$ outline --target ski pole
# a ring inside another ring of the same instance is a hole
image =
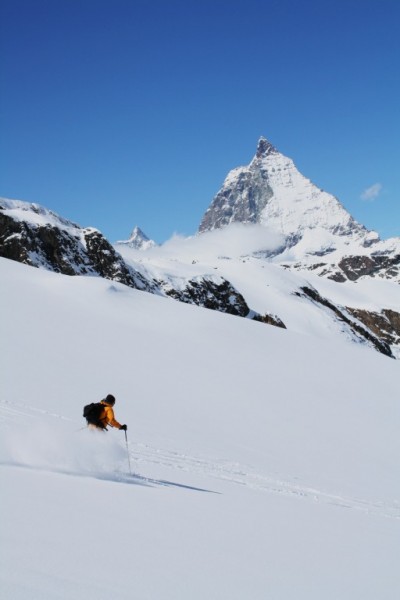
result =
[[[132,475],[131,464],[130,460],[129,449],[127,436],[127,432],[125,429],[124,433],[125,433],[126,444],[128,460],[129,467],[129,471],[130,475]]]

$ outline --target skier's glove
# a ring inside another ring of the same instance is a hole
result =
[[[123,425],[118,429],[122,430],[127,431],[127,425],[125,424]]]

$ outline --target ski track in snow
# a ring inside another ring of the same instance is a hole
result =
[[[189,455],[184,453],[154,447],[142,442],[129,442],[129,453],[135,471],[139,466],[141,472],[145,472],[147,465],[154,465],[175,471],[185,472],[215,479],[267,493],[286,496],[347,509],[360,511],[368,515],[373,515],[400,520],[400,501],[387,502],[366,500],[320,490],[286,478],[272,476],[266,473],[259,473],[250,465],[246,465],[219,458]],[[23,403],[12,403],[8,401],[0,401],[0,425],[6,427],[15,423],[15,419],[48,417],[60,419],[77,425],[71,432],[78,432],[86,427],[79,427],[77,423],[70,418],[42,409],[38,409]],[[126,484],[133,483],[148,485],[172,486],[194,491],[208,492],[212,491],[200,487],[149,477],[135,472],[131,476],[119,473],[109,475],[93,473],[94,478]],[[88,474],[55,468],[50,471],[68,475],[77,475],[88,476]],[[11,462],[0,462],[2,465],[12,466]],[[23,467],[22,463],[14,466]],[[43,470],[39,466],[36,470]]]
[[[387,503],[378,501],[374,502],[358,498],[353,498],[335,493],[329,493],[285,479],[273,477],[267,474],[257,473],[251,466],[225,460],[190,456],[176,452],[156,449],[142,443],[130,444],[134,448],[131,452],[131,458],[139,465],[148,463],[157,464],[167,468],[189,472],[211,477],[269,493],[294,497],[337,506],[342,508],[358,510],[368,514],[374,514],[390,518],[400,519],[400,502]]]

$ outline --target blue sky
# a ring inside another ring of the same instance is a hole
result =
[[[159,243],[177,232],[188,236],[195,232],[204,213],[231,168],[251,162],[260,135],[267,137],[280,151],[292,158],[301,172],[325,190],[336,195],[357,220],[386,237],[400,234],[400,2],[396,0],[152,0],[1,0],[1,90],[0,195],[39,203],[80,224],[99,228],[110,240],[125,239],[136,224]]]

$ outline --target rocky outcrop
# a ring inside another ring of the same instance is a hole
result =
[[[337,263],[319,262],[313,262],[309,260],[296,262],[291,264],[282,263],[283,268],[298,270],[308,270],[312,271],[318,275],[340,283],[347,281],[356,281],[362,278],[380,278],[400,282],[400,239],[397,243],[397,249],[373,253],[366,255],[350,255],[339,259]],[[376,244],[380,245],[381,241]]]
[[[99,276],[119,282],[134,288],[149,291],[155,291],[157,287],[154,282],[149,281],[141,274],[126,264],[122,257],[99,231],[87,229],[83,231],[86,244],[87,255],[96,272]]]
[[[372,345],[376,350],[389,357],[394,358],[394,357],[389,344],[380,337],[373,334],[370,330],[363,327],[356,321],[352,320],[346,313],[346,309],[342,309],[337,306],[325,298],[322,297],[315,288],[304,286],[301,289],[304,295],[312,300],[316,303],[328,309],[341,321],[346,324],[356,337],[362,341],[365,341]]]
[[[351,308],[347,307],[347,311],[349,312],[362,323],[379,338],[390,345],[400,345],[400,313],[389,309],[384,309],[380,312],[369,311],[362,309]]]
[[[250,310],[241,294],[225,279],[221,277],[197,277],[189,280],[183,289],[174,289],[170,285],[164,286],[164,291],[168,296],[185,303],[194,304],[206,308],[233,315],[244,317],[248,316]]]
[[[280,318],[276,315],[268,314],[260,315],[256,314],[253,318],[255,321],[275,326],[281,328],[286,329],[286,326]]]
[[[369,256],[351,256],[345,257],[337,264],[345,278],[351,281],[355,281],[361,277],[368,276],[372,277],[381,276],[390,279],[399,277],[400,273],[400,254],[390,255],[392,254],[375,254],[373,253]]]
[[[255,321],[277,327],[286,329],[285,323],[276,315],[270,314],[261,315],[250,310],[242,294],[235,289],[230,282],[222,277],[207,276],[190,279],[182,289],[175,289],[169,284],[164,283],[162,286],[166,295],[182,302],[188,303],[236,316],[247,317]]]
[[[3,213],[0,205],[0,256],[36,267],[44,267],[51,270],[69,275],[88,272],[90,268],[79,236],[75,237],[58,228],[47,225],[33,227],[28,223],[14,219]]]
[[[121,256],[98,230],[91,228],[81,228],[77,225],[59,217],[53,213],[35,205],[25,205],[30,208],[19,208],[24,203],[19,203],[18,209],[26,212],[27,220],[13,217],[9,200],[8,204],[0,202],[0,256],[36,267],[41,267],[59,273],[67,275],[78,275],[91,274],[122,283],[136,289],[152,291],[156,288],[154,282],[148,281],[138,272],[126,264]]]

